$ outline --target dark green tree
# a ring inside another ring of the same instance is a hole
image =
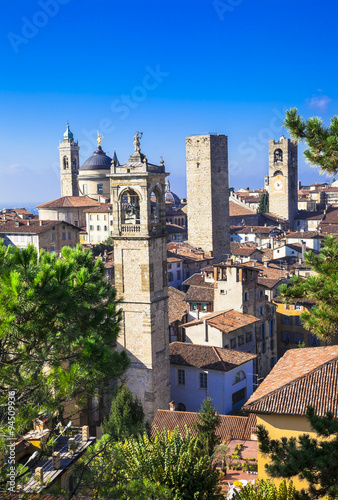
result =
[[[66,403],[71,400],[75,401],[74,412],[78,411],[86,405],[88,397],[105,395],[111,391],[111,380],[120,376],[128,366],[128,359],[125,352],[118,353],[114,346],[118,335],[121,313],[115,290],[105,279],[104,267],[101,261],[94,262],[90,251],[82,249],[80,245],[73,249],[64,246],[61,257],[42,251],[38,254],[33,246],[20,250],[14,247],[6,247],[1,240],[0,245],[0,413],[0,434],[6,434],[8,419],[7,406],[9,390],[15,392],[15,435],[19,436],[23,432],[32,428],[32,421],[39,413],[48,414],[52,420],[51,427],[58,421],[64,422]]]
[[[280,286],[278,290],[279,294],[285,302],[300,298],[313,299],[314,305],[310,311],[303,312],[300,317],[305,328],[322,340],[329,341],[338,331],[338,242],[334,237],[329,235],[324,238],[324,245],[317,256],[310,251],[305,254],[305,263],[309,265],[316,274],[308,276],[305,280],[297,275],[290,279],[290,287],[285,284]]]
[[[142,405],[138,399],[134,398],[127,386],[124,383],[119,389],[115,398],[113,399],[109,416],[103,425],[103,432],[115,440],[122,440],[128,437],[142,433],[146,430],[145,417]]]
[[[265,213],[269,212],[269,204],[268,195],[267,193],[263,193],[260,197],[258,208],[258,213]]]
[[[203,402],[200,410],[198,414],[198,418],[197,422],[195,422],[193,427],[197,434],[198,439],[202,447],[209,456],[212,456],[214,451],[215,446],[219,444],[220,440],[218,436],[216,436],[216,431],[220,423],[220,418],[212,404],[211,398],[207,397]]]
[[[338,166],[338,116],[333,116],[329,127],[325,127],[322,120],[316,116],[304,121],[299,115],[296,108],[292,108],[286,112],[286,117],[284,123],[293,139],[304,141],[308,148],[304,152],[304,156],[312,165],[320,167],[322,172],[333,175],[337,172]]]
[[[92,252],[94,257],[101,256],[99,255],[103,256],[105,252],[110,252],[114,249],[113,242],[113,238],[108,238],[108,239],[101,243],[100,243],[93,245]]]
[[[295,498],[303,500],[315,499],[325,497],[332,499],[338,498],[338,422],[330,412],[324,417],[317,416],[313,408],[307,407],[307,417],[313,430],[317,433],[318,438],[313,438],[308,434],[304,434],[296,438],[283,438],[279,440],[271,440],[267,430],[262,426],[258,426],[258,433],[259,447],[262,453],[269,455],[271,463],[265,465],[266,470],[271,477],[291,478],[297,476],[301,479],[306,480],[308,484],[308,488],[295,493]]]

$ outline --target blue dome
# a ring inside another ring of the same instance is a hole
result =
[[[111,165],[112,161],[112,158],[106,155],[101,146],[98,146],[97,150],[96,150],[92,156],[88,158],[85,162],[80,168],[80,170],[110,170]]]

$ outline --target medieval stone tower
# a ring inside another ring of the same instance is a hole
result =
[[[292,228],[294,219],[297,215],[298,207],[298,147],[296,143],[282,136],[279,141],[269,140],[269,211],[288,220]]]
[[[74,141],[73,133],[69,130],[69,125],[67,122],[67,129],[63,137],[63,142],[61,142],[58,148],[60,153],[60,166],[61,188],[61,196],[79,196],[78,182],[79,162],[79,149],[78,142]]]
[[[140,136],[138,132],[134,138],[135,151],[125,165],[119,165],[113,160],[110,174],[111,190],[111,200],[114,216],[112,232],[114,243],[115,284],[118,296],[123,298],[123,321],[118,342],[128,353],[131,363],[127,373],[127,383],[130,389],[142,402],[147,419],[151,420],[158,408],[167,409],[170,399],[170,376],[169,353],[167,267],[166,244],[165,193],[165,170],[163,160],[160,166],[150,164],[140,150]]]
[[[188,239],[190,244],[207,252],[212,252],[216,262],[225,261],[226,255],[230,253],[229,200],[228,171],[228,137],[220,134],[210,134],[186,137],[187,185],[188,213]]]

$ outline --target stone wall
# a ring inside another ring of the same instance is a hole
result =
[[[228,138],[224,135],[199,135],[186,138],[187,177],[188,219],[188,239],[190,244],[207,252],[213,252],[216,261],[225,260],[225,256],[229,253],[230,244],[229,231],[229,206],[228,173]]]

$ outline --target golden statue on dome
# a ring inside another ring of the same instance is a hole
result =
[[[100,136],[99,132],[97,132],[97,136],[98,148],[101,144],[101,140],[105,137],[101,136]]]

